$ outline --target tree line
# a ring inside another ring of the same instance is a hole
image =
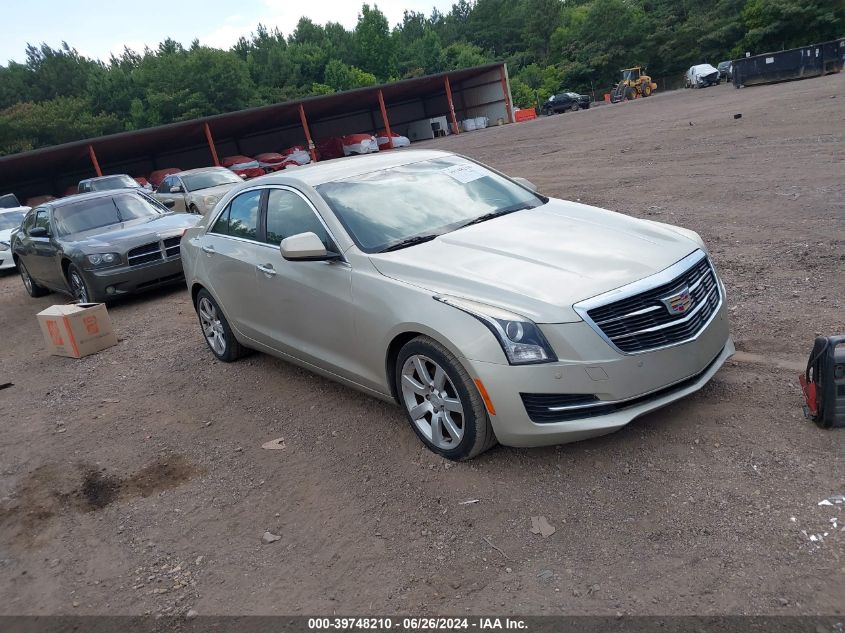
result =
[[[654,78],[681,74],[692,64],[733,58],[833,39],[845,32],[845,0],[458,0],[447,14],[434,9],[429,15],[406,10],[402,22],[392,27],[376,5],[363,4],[354,30],[332,21],[320,26],[304,16],[290,35],[262,25],[227,51],[208,47],[194,41],[188,48],[170,39],[141,52],[127,49],[105,62],[87,58],[66,43],[59,47],[27,45],[24,62],[0,66],[0,156],[103,134],[132,130],[252,107],[498,61],[508,62],[515,105],[530,108],[560,90],[582,91],[612,86],[624,66],[643,65]]]

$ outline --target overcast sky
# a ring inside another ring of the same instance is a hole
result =
[[[303,14],[320,24],[330,20],[341,23],[348,28],[354,28],[363,1],[353,0],[216,0],[111,0],[39,0],[3,2],[3,21],[6,27],[0,42],[0,64],[6,65],[9,60],[24,61],[26,43],[39,44],[43,41],[56,48],[64,41],[86,56],[107,60],[111,52],[120,54],[124,45],[139,51],[146,45],[154,47],[168,36],[187,45],[197,37],[202,44],[227,49],[236,42],[239,36],[250,34],[259,22],[271,28],[277,27],[288,36]],[[386,14],[391,27],[400,22],[405,9],[423,12],[428,15],[435,6],[445,14],[455,0],[380,0],[374,3]]]

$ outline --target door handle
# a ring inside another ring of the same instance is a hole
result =
[[[277,273],[271,265],[267,264],[268,265],[256,265],[256,269],[268,276],[275,276]]]
[[[202,247],[201,245],[201,250],[205,253],[210,255],[216,253],[215,249],[211,246],[203,245]]]

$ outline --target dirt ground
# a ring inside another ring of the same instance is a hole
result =
[[[845,331],[845,74],[786,84],[737,90],[723,85],[480,131],[425,144],[458,151],[535,182],[543,192],[693,229],[705,236],[728,290],[733,333],[745,357],[727,364],[704,390],[600,440],[540,449],[497,448],[469,463],[453,465],[425,451],[397,409],[266,356],[254,355],[232,366],[215,361],[202,340],[186,290],[177,288],[120,303],[109,310],[121,341],[116,347],[79,361],[46,355],[34,315],[60,297],[28,298],[16,274],[0,275],[0,379],[15,385],[0,392],[0,614],[234,614],[456,614],[493,612],[523,614],[841,614],[845,609],[845,505],[818,506],[820,500],[845,492],[845,431],[823,431],[803,419],[795,369],[805,361],[815,334]],[[530,533],[531,517],[543,515],[557,530],[547,538]],[[262,450],[261,443],[283,436],[283,450]],[[263,545],[265,529],[282,537]]]

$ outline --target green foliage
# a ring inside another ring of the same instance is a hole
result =
[[[125,51],[104,63],[86,58],[64,42],[59,48],[27,45],[23,61],[0,66],[0,155],[130,129],[135,129],[313,95],[324,94],[502,60],[509,64],[514,104],[523,107],[535,107],[554,93],[566,90],[603,92],[618,80],[620,68],[643,64],[654,78],[680,76],[691,64],[735,58],[747,52],[759,53],[832,39],[845,32],[845,0],[456,0],[448,13],[406,11],[401,22],[391,28],[384,14],[374,5],[364,3],[353,31],[334,21],[321,25],[303,17],[289,36],[261,24],[227,51],[204,47],[196,40],[187,48],[169,38],[152,50]]]
[[[377,76],[385,78],[394,76],[396,72],[396,57],[387,19],[381,11],[375,6],[371,7],[367,4],[363,4],[354,35],[354,50],[356,62],[359,67],[366,69]]]

